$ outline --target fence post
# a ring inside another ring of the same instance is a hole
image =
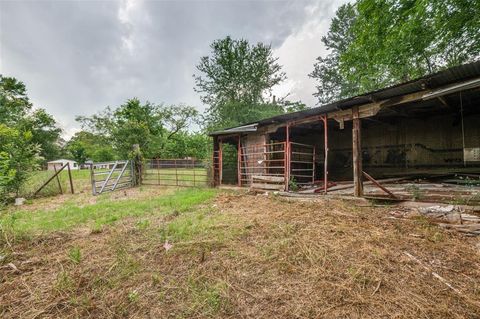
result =
[[[92,195],[96,195],[96,184],[94,170],[94,165],[93,161],[90,161],[89,165],[90,167],[90,173],[92,188]]]
[[[192,159],[193,175],[193,185],[195,188],[196,184],[195,171],[195,159]]]
[[[160,185],[160,162],[158,158],[158,156],[156,160],[157,164],[156,166],[157,172],[157,184]],[[152,161],[149,163],[151,163],[150,166],[152,165]]]
[[[134,172],[135,172],[133,180],[133,186],[137,186],[141,185],[142,181],[143,166],[142,168],[143,157],[138,143],[133,145],[132,157],[132,161],[134,168]]]
[[[68,165],[67,167],[68,171],[70,186],[72,195],[73,193],[74,195],[74,189],[73,182],[72,178],[71,171],[69,163],[67,163]]]
[[[175,174],[176,180],[175,178],[176,182],[176,186],[180,186],[178,184],[178,176],[177,165],[177,161],[175,158],[174,162],[175,170]]]
[[[58,186],[60,190],[61,194],[63,194],[63,190],[61,186],[60,179],[59,181],[59,177],[60,176],[56,175],[56,178]],[[56,174],[57,172],[56,165],[54,163],[53,167]]]

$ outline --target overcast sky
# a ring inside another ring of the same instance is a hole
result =
[[[271,44],[288,77],[287,81],[275,89],[275,95],[280,96],[290,93],[290,100],[301,100],[310,107],[315,105],[314,93],[314,82],[306,75],[312,71],[315,58],[326,53],[320,39],[328,30],[329,23],[336,10],[346,0],[314,1],[139,1],[135,0],[117,1],[8,1],[0,0],[0,73],[7,76],[14,76],[26,84],[29,96],[36,107],[41,107],[53,114],[64,130],[65,137],[69,137],[81,128],[74,120],[76,115],[90,115],[108,106],[118,106],[128,98],[135,97],[157,103],[163,102],[169,104],[186,103],[204,110],[197,93],[193,91],[194,82],[192,76],[196,71],[195,67],[201,56],[210,54],[209,44],[214,40],[229,35],[235,38],[244,38],[253,43],[260,41]]]

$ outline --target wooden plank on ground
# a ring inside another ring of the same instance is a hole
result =
[[[277,184],[259,183],[252,183],[251,186],[251,188],[255,189],[270,190],[280,190],[278,191],[284,190],[284,187],[286,187],[282,184]]]
[[[283,176],[271,176],[259,175],[255,175],[251,177],[254,182],[256,181],[260,181],[278,183],[284,183],[285,179]]]

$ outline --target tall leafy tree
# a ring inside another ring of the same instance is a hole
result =
[[[396,83],[410,80],[452,66],[476,60],[480,57],[480,2],[475,0],[446,0],[442,1],[426,0],[359,0],[353,5],[346,5],[340,8],[332,22],[327,38],[333,33],[340,31],[341,37],[331,37],[332,42],[324,42],[335,58],[319,58],[312,76],[319,81],[317,94],[321,103],[374,90]],[[352,20],[345,19],[345,10],[348,6],[355,14]],[[345,24],[347,28],[339,28],[338,24]]]
[[[358,14],[354,5],[348,3],[339,7],[334,18],[333,18],[327,35],[322,37],[321,41],[330,53],[324,57],[318,57],[315,63],[313,72],[308,75],[311,77],[317,79],[317,91],[313,95],[317,97],[320,104],[328,103],[334,100],[346,97],[352,95],[358,91],[358,85],[353,81],[349,81],[340,68],[340,59],[355,39],[353,28],[355,22]]]
[[[58,137],[55,123],[52,117],[43,110],[32,111],[32,105],[28,98],[25,86],[23,83],[14,78],[0,75],[0,197],[0,202],[7,198],[12,194],[18,194],[21,187],[27,179],[29,173],[37,168],[40,161],[40,156],[47,146],[52,143]],[[35,134],[39,134],[38,138]]]
[[[24,118],[32,108],[32,105],[27,95],[26,88],[23,83],[12,77],[6,77],[0,74],[0,122],[4,124],[12,126],[17,124],[19,120]]]
[[[212,43],[210,56],[202,56],[197,67],[199,74],[194,75],[196,92],[200,93],[202,102],[209,106],[205,119],[208,128],[213,129],[253,121],[266,116],[282,113],[282,108],[275,104],[266,103],[273,87],[286,79],[285,73],[281,71],[281,65],[277,62],[278,58],[274,57],[271,46],[260,43],[252,45],[245,39],[235,40],[228,36],[226,38],[217,40]]]
[[[39,145],[40,149],[40,155],[43,159],[43,161],[53,160],[61,156],[62,146],[62,142],[61,135],[62,131],[58,126],[58,124],[52,115],[48,114],[44,109],[37,109],[29,114],[22,122],[22,130],[32,132],[32,142]]]
[[[5,77],[0,74],[0,122],[10,127],[13,127],[24,133],[28,131],[32,133],[31,143],[39,145],[40,155],[44,161],[54,159],[60,154],[61,148],[59,143],[62,130],[59,128],[55,119],[43,109],[33,109],[32,104],[28,98],[26,88],[24,83],[12,77]]]

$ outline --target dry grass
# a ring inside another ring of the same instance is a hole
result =
[[[239,194],[219,194],[215,200],[183,213],[176,212],[143,218],[123,219],[99,232],[77,231],[50,234],[14,244],[13,252],[8,261],[14,263],[20,271],[16,272],[7,266],[1,267],[0,312],[2,318],[60,318],[79,317],[106,318],[128,317],[135,318],[431,318],[480,318],[480,272],[478,240],[447,232],[420,218],[409,220],[387,219],[389,208],[354,207],[351,203],[339,201],[299,202],[280,198]],[[404,254],[410,252],[462,293],[457,294]],[[162,247],[167,238],[174,245],[168,252]]]

